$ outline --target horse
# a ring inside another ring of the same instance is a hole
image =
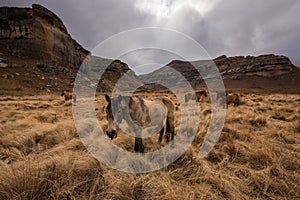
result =
[[[72,99],[75,104],[76,102],[76,96],[77,95],[73,94],[67,90],[63,90],[61,94],[61,96],[64,96],[66,101],[71,100]]]
[[[240,105],[240,95],[237,93],[226,93],[227,108],[229,104],[234,104],[234,106],[236,106]]]
[[[173,103],[169,98],[163,97],[157,98],[153,100],[146,100],[139,96],[119,96],[111,98],[107,95],[104,96],[108,104],[106,108],[106,118],[108,122],[108,126],[106,132],[106,134],[111,140],[117,137],[118,132],[120,129],[118,125],[124,120],[133,131],[135,136],[135,140],[134,149],[137,152],[144,153],[144,146],[142,140],[142,133],[141,128],[135,128],[137,127],[146,126],[150,124],[154,124],[160,128],[159,132],[159,136],[158,143],[161,143],[163,137],[165,134],[165,139],[167,143],[170,141],[170,135],[172,141],[174,138],[174,132],[175,107]],[[122,112],[123,111],[129,109],[130,116],[126,118]],[[136,124],[132,124],[133,121]],[[131,118],[131,120],[127,119]]]
[[[200,102],[204,99],[203,98],[208,96],[206,91],[204,90],[199,90],[201,91],[196,91],[195,94],[196,95],[194,95],[190,93],[186,94],[185,97],[185,103],[186,103],[190,100],[198,100],[196,101]]]

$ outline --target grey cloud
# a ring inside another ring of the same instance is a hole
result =
[[[285,54],[295,59],[298,59],[293,51],[286,51],[284,47],[294,48],[300,50],[300,46],[296,44],[300,41],[300,29],[299,12],[296,10],[299,10],[300,2],[294,0],[280,1],[267,1],[263,2],[258,0],[245,2],[245,1],[234,0],[224,4],[219,4],[207,17],[207,23],[211,26],[215,27],[216,31],[219,35],[219,41],[224,48],[222,50],[224,53],[233,55],[238,54],[255,54],[272,53]],[[214,54],[217,50],[212,45],[207,48]]]
[[[300,20],[300,1],[296,0],[270,0],[266,1],[256,0],[251,1],[241,0],[221,0],[213,7],[211,11],[202,15],[192,6],[184,6],[178,9],[167,18],[158,19],[152,14],[138,10],[134,4],[139,0],[116,1],[118,0],[103,0],[99,1],[93,0],[84,1],[78,0],[56,0],[48,1],[44,0],[30,1],[8,0],[2,0],[0,5],[23,6],[29,6],[34,2],[40,3],[56,13],[65,23],[69,31],[74,38],[85,47],[91,50],[100,42],[112,35],[125,30],[139,27],[154,26],[170,28],[185,33],[198,41],[209,53],[213,57],[223,54],[232,55],[255,55],[267,53],[272,53],[281,54],[289,56],[296,65],[300,66]]]

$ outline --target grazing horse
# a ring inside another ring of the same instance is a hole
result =
[[[203,98],[203,97],[207,97],[207,92],[205,90],[201,90],[196,92],[195,91],[195,96],[193,94],[189,93],[185,95],[185,100],[186,104],[189,100],[198,100],[196,101],[201,102]],[[196,97],[198,99],[193,98]]]
[[[237,93],[226,93],[227,108],[229,104],[234,104],[236,106],[240,105],[240,95]]]
[[[63,90],[61,94],[61,96],[64,96],[66,101],[71,100],[72,99],[75,104],[76,102],[76,95],[71,93],[67,90]]]
[[[173,141],[174,137],[174,110],[174,106],[173,102],[169,99],[164,97],[158,98],[152,101],[143,99],[143,98],[138,96],[134,97],[126,96],[120,96],[111,98],[107,95],[105,95],[105,98],[108,103],[106,110],[108,125],[106,132],[107,136],[111,139],[116,138],[119,130],[119,125],[123,120],[127,123],[129,128],[134,131],[135,137],[135,144],[134,148],[136,152],[144,153],[144,147],[142,141],[142,128],[135,128],[138,127],[144,127],[150,124],[162,129],[156,131],[159,132],[159,137],[158,142],[160,143],[164,134],[165,134],[166,142],[170,142],[170,134]],[[130,117],[125,117],[126,113],[121,112],[129,109]],[[132,120],[125,120],[130,118]]]

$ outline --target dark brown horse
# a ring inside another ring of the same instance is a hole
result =
[[[64,96],[66,101],[67,101],[72,99],[75,104],[76,100],[76,96],[77,95],[73,94],[67,90],[63,90],[61,94],[61,96]]]
[[[226,96],[227,106],[230,104],[234,104],[236,106],[240,105],[240,95],[237,93],[226,93]]]
[[[174,106],[173,102],[169,99],[164,97],[156,99],[152,101],[143,99],[144,98],[138,97],[120,96],[111,98],[107,95],[105,95],[105,98],[108,103],[106,110],[108,125],[106,132],[107,136],[112,139],[116,138],[119,130],[119,124],[124,120],[133,131],[135,135],[135,145],[134,147],[135,151],[143,153],[144,152],[144,148],[142,140],[142,128],[132,128],[135,127],[144,127],[150,124],[154,124],[161,128],[158,132],[159,132],[159,138],[158,140],[159,144],[162,140],[164,134],[167,142],[171,141],[170,140],[170,135],[172,141],[174,138]],[[124,115],[124,111],[129,110],[129,117]]]

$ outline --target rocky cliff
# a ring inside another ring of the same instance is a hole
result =
[[[41,5],[33,4],[31,8],[0,7],[0,87],[0,94],[11,94],[15,95],[28,92],[28,94],[45,92],[49,93],[58,92],[64,89],[71,90],[79,68],[86,57],[91,53],[86,50],[71,37],[61,19],[51,11]],[[119,77],[130,70],[126,64],[120,61],[114,61],[91,56],[91,60],[93,60],[92,67],[106,67],[105,63],[110,65],[103,75],[98,87],[98,91],[110,91]],[[93,74],[89,74],[89,78],[93,77]]]
[[[9,53],[14,56],[22,58],[30,58],[42,61],[43,62],[54,62],[61,65],[78,68],[88,52],[83,48],[74,40],[71,37],[63,23],[56,15],[41,5],[33,4],[31,8],[25,8],[3,7],[0,8],[0,45]]]
[[[271,76],[278,75],[287,73],[296,69],[288,57],[271,54],[267,55],[263,55],[255,57],[256,56],[245,56],[227,57],[224,55],[214,59],[215,64],[217,65],[222,75],[228,77],[234,78],[238,78],[245,75],[250,75]]]

